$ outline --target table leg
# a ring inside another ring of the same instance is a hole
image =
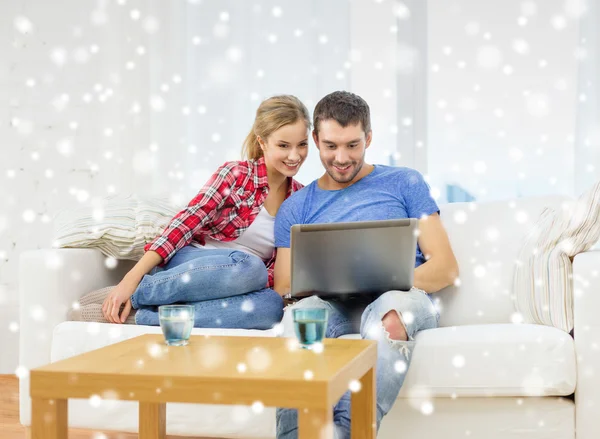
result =
[[[67,439],[68,435],[68,409],[67,400],[63,399],[54,399],[32,398],[32,414],[31,439]]]
[[[372,368],[360,379],[361,387],[360,391],[351,393],[351,437],[354,439],[358,438],[363,439],[376,439],[376,381],[375,368]]]
[[[299,439],[333,439],[333,412],[331,408],[327,409],[298,409],[298,415]]]
[[[139,439],[166,439],[166,403],[153,403],[139,401]]]

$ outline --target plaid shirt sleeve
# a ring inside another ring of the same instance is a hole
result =
[[[163,264],[167,263],[177,251],[190,243],[197,232],[203,227],[215,219],[235,185],[237,179],[235,170],[236,162],[227,162],[216,171],[200,191],[190,202],[187,207],[176,215],[165,229],[161,235],[145,246],[145,251],[153,250],[163,258]]]

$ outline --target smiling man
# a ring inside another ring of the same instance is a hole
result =
[[[431,196],[429,187],[419,172],[409,168],[372,165],[365,162],[365,155],[372,139],[369,107],[363,99],[349,92],[339,91],[325,96],[316,106],[313,116],[314,126],[313,137],[326,172],[323,176],[285,201],[278,212],[275,227],[275,245],[278,249],[274,275],[276,291],[283,296],[290,292],[290,227],[295,224],[304,224],[413,218],[419,219],[419,231],[414,281],[414,287],[409,291],[388,291],[376,297],[356,296],[350,299],[322,299],[315,295],[299,301],[287,309],[284,318],[284,336],[294,335],[290,309],[298,307],[323,307],[330,310],[326,337],[335,338],[347,334],[360,332],[362,338],[378,341],[377,382],[377,428],[394,403],[404,380],[414,345],[414,336],[419,331],[437,327],[439,316],[429,295],[453,283],[458,275],[458,266],[446,233],[440,221],[438,206]],[[350,396],[348,391],[334,407],[333,416],[337,439],[350,439]],[[297,438],[297,410],[277,409],[277,439]]]

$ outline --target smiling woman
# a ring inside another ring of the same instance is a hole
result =
[[[266,157],[266,161],[281,172],[288,171],[295,172],[307,157],[308,151],[308,136],[305,122],[299,121],[294,124],[287,125],[279,129],[265,140],[261,137],[259,141],[261,148],[265,153],[268,147],[270,152]],[[287,169],[279,169],[280,163],[284,164]]]
[[[276,253],[274,245],[274,217],[284,200],[303,186],[293,178],[308,155],[308,132],[311,125],[308,111],[299,99],[290,95],[280,95],[264,100],[258,108],[252,128],[245,141],[243,151],[247,161],[227,162],[219,168],[184,210],[177,213],[161,234],[145,247],[145,254],[116,287],[112,289],[102,304],[94,303],[82,306],[81,316],[101,315],[110,323],[125,323],[132,310],[136,310],[134,323],[145,325],[159,325],[157,306],[179,303],[191,304],[195,310],[194,326],[246,329],[269,329],[281,319],[283,307],[282,297],[273,290],[273,272]]]
[[[310,120],[307,109],[295,96],[277,96],[264,101],[257,110],[254,124],[245,141],[242,153],[255,161],[263,156],[268,172],[272,179],[274,175],[278,173],[284,176],[292,176],[296,174],[300,166],[306,159],[308,152],[308,130],[310,126]],[[278,197],[272,193],[268,195],[272,198],[279,198],[282,203],[281,196],[285,197],[285,191]]]
[[[273,284],[272,272],[275,258],[273,227],[273,217],[284,199],[301,187],[293,178],[307,153],[306,142],[310,121],[306,107],[295,96],[275,96],[264,101],[257,110],[253,127],[244,144],[244,153],[249,157],[247,162],[227,163],[219,169],[200,192],[183,211],[176,215],[164,232],[146,247],[146,254],[109,296],[103,304],[103,313],[109,321],[125,321],[131,308],[137,309],[136,323],[158,325],[157,311],[150,307],[181,302],[193,304],[197,310],[194,327],[220,327],[254,329],[268,329],[280,319],[283,306],[281,297],[270,288]],[[246,312],[237,305],[253,302],[255,312]],[[292,170],[285,162],[298,163]],[[242,222],[232,222],[236,217],[243,218]],[[123,302],[125,307],[121,314],[119,308]]]

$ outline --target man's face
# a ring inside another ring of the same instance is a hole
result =
[[[313,138],[318,148],[321,161],[331,179],[342,187],[352,184],[364,165],[364,161],[366,150],[369,146],[371,141],[371,132],[365,133],[360,123],[343,127],[335,120],[326,120],[319,123],[319,132],[313,131]]]

